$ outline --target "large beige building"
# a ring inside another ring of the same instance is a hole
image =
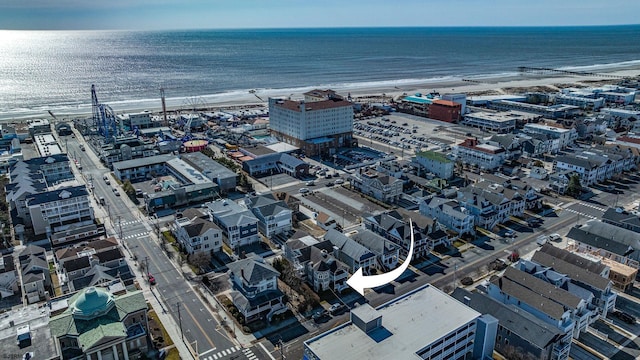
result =
[[[282,141],[300,148],[306,156],[327,155],[332,155],[338,147],[354,147],[356,140],[352,137],[353,125],[353,107],[351,103],[340,98],[331,97],[325,100],[317,101],[296,101],[273,98],[269,98],[269,109],[271,134]],[[314,100],[319,99],[313,96]]]

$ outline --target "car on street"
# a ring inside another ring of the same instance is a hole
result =
[[[325,186],[330,187],[334,185],[334,182],[329,182],[325,184],[327,185]]]
[[[299,191],[299,193],[304,194],[309,192],[309,189],[307,188],[300,188]]]
[[[507,230],[509,231],[505,232],[505,236],[508,237],[515,237],[516,234],[514,230]]]
[[[319,323],[328,320],[328,319],[330,316],[328,311],[326,310],[320,310],[316,312],[315,312],[312,317],[314,321],[314,322]]]
[[[337,179],[336,181],[335,179],[335,184],[343,184],[344,182],[344,180],[342,179]]]
[[[156,284],[156,280],[154,276],[150,273],[148,273],[148,280],[150,285],[154,285]]]
[[[315,184],[316,183],[312,180],[308,181],[304,184],[307,186],[314,186]]]

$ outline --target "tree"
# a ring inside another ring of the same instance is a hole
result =
[[[535,160],[533,163],[533,166],[536,167],[544,167],[544,163],[543,162],[539,160]]]
[[[566,192],[569,196],[576,197],[577,197],[581,194],[582,188],[579,175],[575,174],[573,174],[570,178]]]

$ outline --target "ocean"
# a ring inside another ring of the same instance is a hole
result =
[[[470,28],[372,28],[156,31],[0,31],[0,120],[37,116],[48,117],[47,110],[57,113],[90,112],[90,86],[95,83],[99,100],[117,109],[160,107],[159,88],[164,87],[169,106],[214,105],[216,101],[228,101],[240,96],[246,97],[251,89],[264,100],[272,92],[298,94],[315,87],[344,89],[424,83],[428,81],[515,74],[519,66],[541,67],[591,71],[640,63],[640,26],[574,27]]]

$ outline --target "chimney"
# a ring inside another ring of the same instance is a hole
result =
[[[466,306],[470,306],[471,299],[469,298],[471,297],[465,296],[464,295],[463,302]]]

